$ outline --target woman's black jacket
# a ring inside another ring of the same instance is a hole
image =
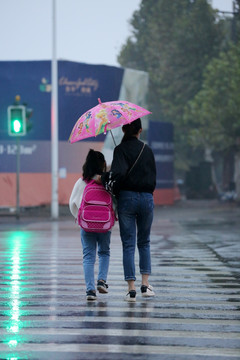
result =
[[[121,190],[125,190],[139,192],[153,193],[156,185],[156,167],[153,153],[150,147],[146,143],[142,153],[136,164],[130,172],[128,176],[128,173],[137,158],[144,144],[143,142],[136,137],[132,137],[124,140],[114,149],[113,160],[110,171],[110,172],[102,174],[102,181],[104,186],[115,195],[118,196]]]

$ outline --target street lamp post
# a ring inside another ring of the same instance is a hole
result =
[[[52,190],[51,211],[51,215],[52,219],[58,219],[59,214],[58,193],[58,73],[56,51],[56,0],[52,0],[52,13],[53,17],[52,26],[52,52],[51,75],[52,90],[51,95],[51,158],[52,180]]]
[[[233,1],[233,11],[223,11],[217,10],[218,13],[225,14],[233,15],[232,22],[232,31],[231,38],[232,36],[232,40],[235,44],[237,42],[237,38],[236,25],[236,16],[238,15],[236,3],[237,2]]]

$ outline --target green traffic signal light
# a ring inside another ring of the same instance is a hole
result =
[[[24,136],[26,133],[26,109],[24,106],[18,105],[16,106],[9,106],[8,109],[8,134],[11,136]]]
[[[14,119],[12,123],[13,127],[13,132],[18,133],[20,133],[22,129],[22,124],[20,120],[16,119],[15,121]]]

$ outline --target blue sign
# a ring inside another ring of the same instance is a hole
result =
[[[173,164],[174,158],[173,130],[173,124],[165,122],[159,122],[149,121],[148,142],[153,151],[155,159],[157,171],[157,182],[156,189],[170,189],[174,187],[174,168]]]
[[[16,95],[20,95],[21,99],[20,104],[27,103],[28,107],[33,109],[33,115],[31,119],[33,126],[31,130],[24,138],[24,140],[41,140],[45,141],[51,139],[51,61],[0,61],[0,140],[8,140],[13,141],[13,139],[9,139],[8,133],[7,110],[8,106],[13,104]],[[59,140],[68,141],[72,128],[79,117],[85,112],[98,104],[98,97],[102,102],[118,100],[123,76],[124,69],[120,68],[102,65],[90,65],[81,63],[66,61],[58,61],[58,104],[59,126]],[[98,141],[103,141],[103,136],[99,136],[94,139]],[[89,141],[95,141],[92,137]]]

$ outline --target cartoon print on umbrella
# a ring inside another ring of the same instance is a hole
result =
[[[72,143],[89,137],[96,136],[109,130],[112,134],[111,130],[126,124],[130,123],[140,117],[150,114],[148,110],[127,101],[113,101],[102,103],[98,98],[99,104],[84,113],[77,121],[68,140]]]
[[[123,115],[117,110],[112,110],[111,113],[115,116],[116,116],[117,119],[121,118]]]
[[[99,119],[99,125],[96,131],[96,135],[97,135],[103,132],[106,133],[106,129],[105,129],[108,123],[108,119],[106,110],[105,109],[101,109],[97,115],[96,113],[96,119]]]
[[[85,118],[86,124],[85,122],[86,131],[90,134],[92,134],[92,130],[91,132],[92,128],[91,130],[90,127],[89,123],[92,115],[91,116],[91,111],[89,111],[86,115],[86,120]]]
[[[79,136],[81,135],[84,128],[86,129],[86,131],[89,135],[90,136],[94,136],[94,135],[92,131],[94,130],[90,128],[89,123],[89,122],[91,118],[91,111],[88,111],[88,112],[83,115],[85,115],[85,119],[80,123],[77,122],[74,127],[71,133],[70,138],[75,131],[77,127],[78,131],[77,129],[77,135]]]

